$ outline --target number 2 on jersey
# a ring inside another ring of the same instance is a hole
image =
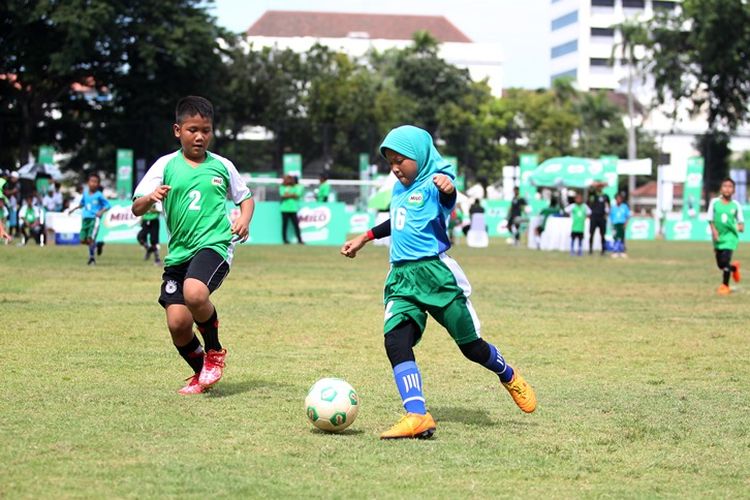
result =
[[[192,200],[189,206],[189,210],[194,210],[198,211],[200,210],[200,206],[199,202],[201,198],[201,193],[197,190],[193,190],[188,193],[188,195]]]

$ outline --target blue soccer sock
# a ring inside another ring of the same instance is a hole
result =
[[[89,253],[89,257],[90,259],[94,259],[96,244],[93,242],[88,245]]]
[[[422,390],[422,381],[419,369],[414,361],[407,361],[396,365],[393,369],[395,381],[402,399],[404,407],[408,413],[426,414],[425,401]]]
[[[490,343],[487,343],[490,349],[490,356],[484,364],[485,367],[497,374],[503,383],[507,383],[512,380],[514,372],[511,366],[507,364],[500,352],[495,346]]]

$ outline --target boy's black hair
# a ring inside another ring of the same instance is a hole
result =
[[[730,177],[724,177],[726,178],[722,179],[721,184],[722,184],[725,182],[729,182],[734,186],[732,187],[736,187],[736,184],[734,180]]]
[[[99,174],[95,172],[92,172],[87,175],[87,180],[93,177],[97,178],[98,181],[101,182],[101,178]]]
[[[213,123],[214,111],[212,103],[203,97],[197,96],[186,96],[179,100],[176,106],[175,115],[176,124],[181,124],[186,118],[199,115],[210,120]]]

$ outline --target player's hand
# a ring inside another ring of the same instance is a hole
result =
[[[10,240],[11,242],[12,238],[10,234],[8,234],[0,225],[0,239],[3,239],[9,242]]]
[[[167,185],[161,185],[154,190],[149,196],[149,200],[153,203],[159,202],[163,201],[167,194],[171,190],[171,186]]]
[[[450,195],[456,190],[451,180],[448,176],[442,174],[438,174],[433,177],[433,181],[436,186],[440,192]]]
[[[718,237],[718,232],[716,229],[712,227],[712,239],[714,242],[718,241],[719,235]]]
[[[235,220],[231,227],[231,233],[237,237],[235,239],[241,243],[247,240],[249,236],[249,223],[239,219]]]
[[[345,256],[351,258],[355,258],[358,251],[364,247],[368,240],[366,235],[363,234],[346,242],[341,248],[340,253]]]

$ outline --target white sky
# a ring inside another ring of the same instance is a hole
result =
[[[212,11],[219,24],[234,32],[246,31],[266,10],[299,10],[398,14],[443,15],[474,41],[481,42],[498,42],[502,47],[504,62],[503,86],[533,88],[549,86],[549,0],[313,0],[215,0],[215,7]]]

